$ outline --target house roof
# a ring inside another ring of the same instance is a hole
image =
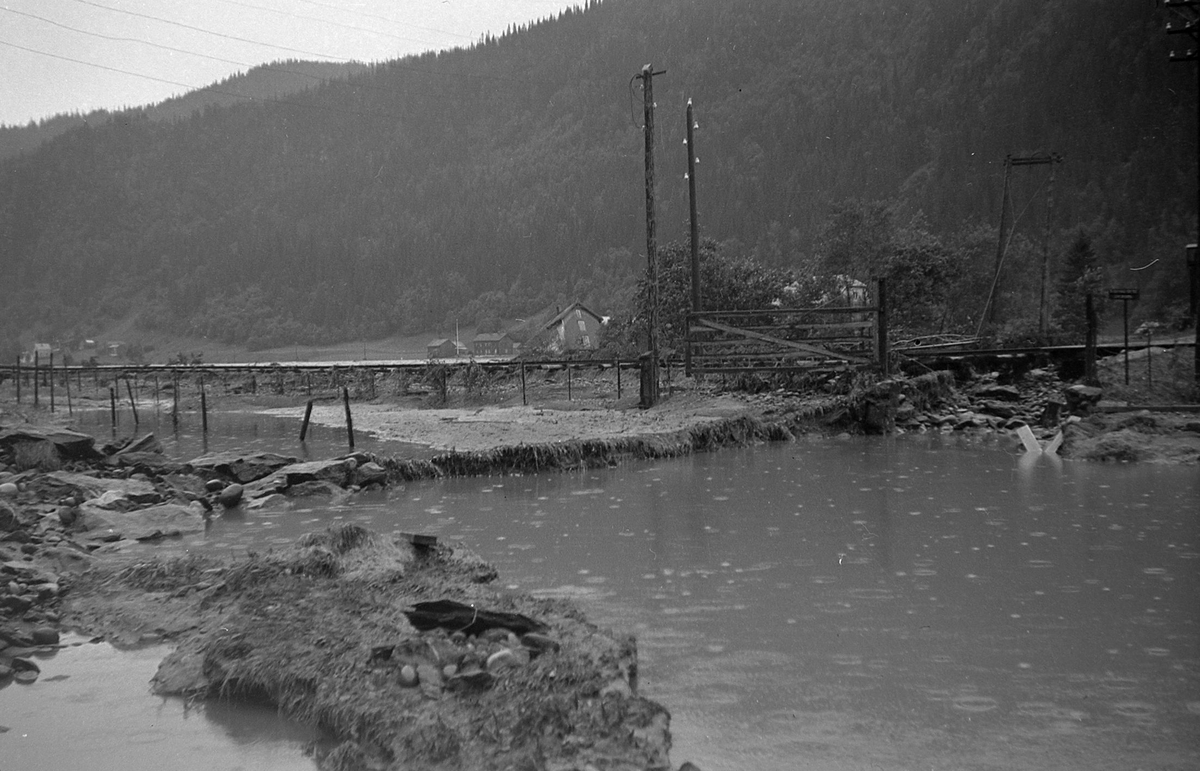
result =
[[[548,329],[557,325],[561,322],[572,312],[576,310],[582,311],[593,317],[599,323],[603,323],[603,317],[593,311],[579,302],[573,302],[565,309],[544,325],[543,329]]]
[[[427,347],[439,347],[448,343],[452,342],[451,340],[442,338],[444,339],[435,339],[431,341],[427,344]]]
[[[502,332],[500,333],[487,333],[479,334],[474,337],[474,342],[498,342],[506,337],[511,339],[507,332]]]

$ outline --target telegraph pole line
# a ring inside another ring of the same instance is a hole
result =
[[[654,152],[654,119],[653,76],[665,74],[665,71],[655,72],[651,64],[646,64],[637,77],[643,81],[644,101],[645,172],[648,307],[647,329],[648,351],[646,355],[648,359],[642,373],[641,394],[641,406],[645,408],[654,406],[659,401],[659,353],[657,337],[658,317],[658,268],[656,236]]]
[[[1197,0],[1164,0],[1164,5],[1176,14],[1176,20],[1167,24],[1166,34],[1187,34],[1191,39],[1191,46],[1183,51],[1171,51],[1168,58],[1172,62],[1185,62],[1200,61],[1200,11]],[[1192,317],[1195,330],[1194,365],[1194,381],[1200,387],[1200,261],[1197,257],[1197,250],[1193,248],[1188,267]],[[1200,244],[1200,65],[1197,70],[1197,243]]]

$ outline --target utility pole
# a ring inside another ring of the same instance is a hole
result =
[[[644,101],[645,174],[648,302],[647,335],[648,345],[647,360],[642,372],[641,407],[646,408],[654,406],[659,401],[659,354],[657,338],[658,316],[658,266],[656,244],[654,155],[654,118],[653,77],[666,71],[655,72],[651,64],[646,64],[637,77],[643,81]]]
[[[1176,20],[1167,24],[1166,30],[1167,34],[1187,34],[1191,39],[1192,46],[1183,51],[1172,50],[1169,55],[1170,62],[1190,62],[1200,60],[1200,12],[1197,0],[1164,0],[1164,5],[1176,14]],[[1196,260],[1194,251],[1189,266],[1189,282],[1193,321],[1195,332],[1194,363],[1194,381],[1200,387],[1200,263]],[[1200,65],[1197,70],[1197,242],[1200,245]]]
[[[692,312],[702,311],[699,258],[699,240],[696,193],[696,173],[695,168],[697,160],[695,152],[694,133],[696,126],[694,121],[692,99],[687,102],[686,118],[687,122],[686,135],[686,142],[688,158],[687,173],[689,194],[691,265],[691,286]]]
[[[686,125],[687,172],[686,177],[688,181],[689,193],[691,266],[691,309],[694,314],[702,309],[699,257],[699,236],[697,210],[695,168],[697,160],[695,153],[694,132],[696,125],[693,116],[692,99],[688,99],[686,113]],[[691,344],[691,324],[689,320],[687,333],[686,354],[686,374],[690,377],[692,373]]]
[[[1005,170],[994,277],[984,311],[977,326],[976,337],[980,335],[985,322],[991,327],[995,326],[998,316],[1000,275],[1006,253],[1016,222],[1008,224],[1008,214],[1010,206],[1010,182],[1011,168],[1019,166],[1051,165],[1051,190],[1054,178],[1053,164],[1062,162],[1062,156],[1055,153],[1047,153],[1028,156],[1019,156],[1007,155],[1004,162]],[[1042,283],[1039,319],[1043,337],[1048,330],[1048,311],[1049,255],[1048,246],[1049,224],[1049,208],[1052,204],[1052,197],[1048,203],[1046,242],[1043,246]]]

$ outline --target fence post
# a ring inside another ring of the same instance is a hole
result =
[[[354,440],[353,425],[348,388],[343,386],[343,396],[346,419],[347,430],[349,446],[350,450],[354,450],[355,444]]]
[[[21,399],[21,380],[22,376],[20,356],[18,356],[16,360],[15,371],[16,399],[17,403],[20,403]]]
[[[567,373],[568,397],[568,402],[572,401],[572,368],[569,363],[566,365]]]
[[[526,371],[525,364],[523,361],[520,366],[521,383],[522,397],[523,405],[527,406],[526,379]]]
[[[614,368],[616,369],[617,389],[617,398],[619,401],[622,397],[622,386],[620,362],[619,357],[614,360]]]
[[[310,421],[313,405],[313,400],[309,399],[307,402],[299,439],[302,443],[305,441]]]
[[[117,425],[117,417],[116,400],[115,389],[111,386],[109,387],[110,403],[110,410],[112,427],[114,431]]]
[[[1096,365],[1096,352],[1098,332],[1098,323],[1093,294],[1089,292],[1085,298],[1086,327],[1085,346],[1085,383],[1093,386],[1098,384]]]
[[[50,411],[52,414],[55,410],[54,374],[54,356],[52,350],[49,355],[48,369],[49,379],[48,388],[49,386],[50,406]]]
[[[35,349],[34,356],[33,383],[34,387],[34,406],[36,409],[39,405],[39,371],[40,367],[39,354]]]
[[[207,434],[208,430],[207,409],[206,391],[205,390],[203,378],[201,377],[199,380],[202,414],[202,433]]]

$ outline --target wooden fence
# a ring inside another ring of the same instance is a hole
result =
[[[822,371],[875,368],[888,373],[886,286],[881,280],[877,285],[873,305],[703,311],[690,314],[685,352],[685,364],[691,374],[717,373]]]

